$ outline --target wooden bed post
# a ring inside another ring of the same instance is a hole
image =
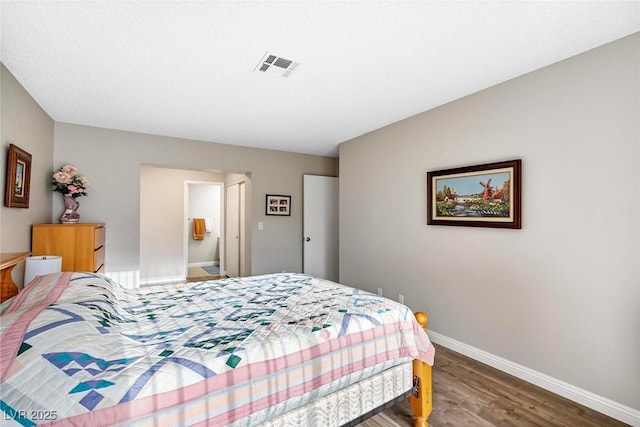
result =
[[[18,294],[19,289],[12,279],[12,271],[17,264],[31,255],[31,252],[15,252],[11,253],[0,253],[0,303]]]
[[[408,399],[412,411],[416,418],[414,425],[417,427],[428,427],[427,420],[432,410],[432,366],[414,358],[413,363],[413,394]],[[415,317],[422,328],[427,331],[426,323],[427,325],[428,316],[422,312],[416,312]]]

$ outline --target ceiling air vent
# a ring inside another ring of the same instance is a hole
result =
[[[268,53],[266,53],[262,58],[254,70],[269,75],[280,77],[288,77],[300,64],[284,58]]]

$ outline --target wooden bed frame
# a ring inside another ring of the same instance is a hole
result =
[[[413,359],[413,390],[412,394],[408,399],[412,411],[416,417],[414,427],[428,427],[428,418],[432,410],[432,366],[429,365],[419,360]],[[427,332],[427,326],[428,316],[422,312],[416,312],[415,317],[422,328]]]
[[[432,410],[432,367],[416,358],[413,362],[413,388],[408,399],[411,409],[416,419],[414,425],[416,427],[428,427],[427,420]],[[29,253],[4,253],[0,254],[0,276],[1,282],[0,303],[19,293],[19,287],[11,280],[11,272],[16,265],[27,257]],[[422,328],[427,332],[427,326],[428,316],[422,312],[416,312],[415,317]]]
[[[0,303],[1,303],[17,294],[19,290],[18,286],[12,281],[12,272],[15,266],[27,258],[30,254],[30,252],[12,252],[10,253],[0,253]]]

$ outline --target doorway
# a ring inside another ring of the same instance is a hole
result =
[[[185,181],[187,228],[186,242],[187,264],[187,281],[208,280],[216,280],[223,277],[220,272],[225,259],[221,250],[221,234],[224,226],[223,205],[224,184],[219,183],[192,181]]]
[[[187,181],[221,185],[222,201],[222,217],[218,223],[221,227],[219,244],[220,268],[224,276],[225,252],[225,222],[224,197],[227,187],[241,181],[245,183],[245,197],[244,204],[245,230],[243,242],[243,275],[251,275],[251,229],[250,225],[252,204],[251,198],[252,190],[250,172],[178,169],[165,166],[142,164],[140,170],[140,233],[139,237],[140,251],[140,263],[131,267],[139,272],[139,284],[145,285],[185,281],[187,277],[188,259],[188,242],[193,239],[190,234],[191,226],[188,213]],[[125,232],[121,238],[128,238]]]

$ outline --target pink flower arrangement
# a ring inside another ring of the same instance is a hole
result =
[[[64,195],[69,195],[74,198],[87,195],[86,189],[90,184],[88,179],[84,176],[80,174],[75,166],[69,165],[68,164],[61,167],[58,171],[53,174],[53,180],[51,183],[53,191],[62,193]]]

